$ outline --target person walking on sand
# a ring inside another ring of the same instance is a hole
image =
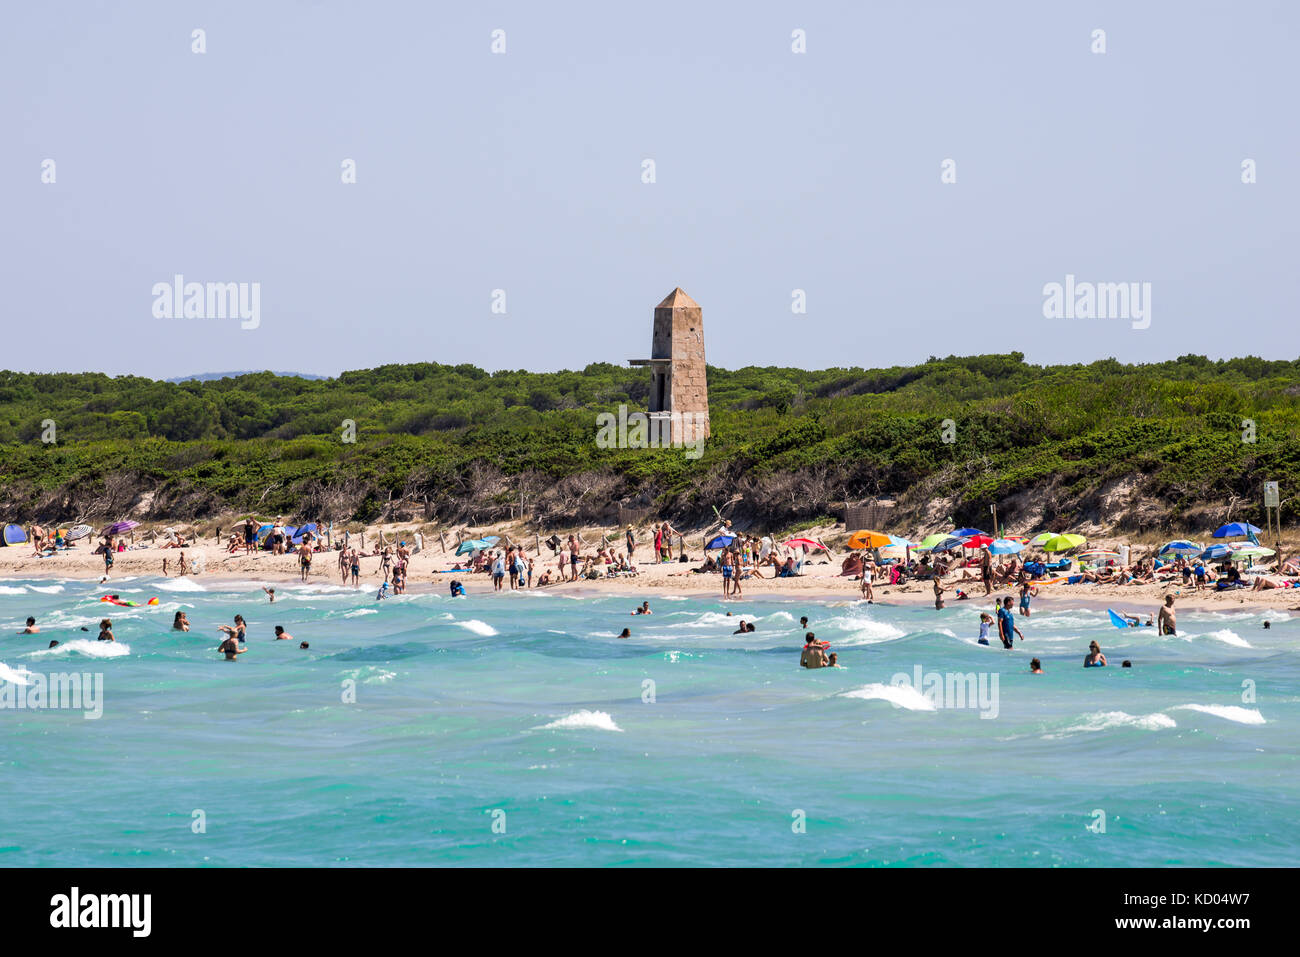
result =
[[[304,583],[308,581],[312,559],[312,553],[309,544],[304,540],[298,550],[298,555],[300,567],[300,580]]]
[[[981,546],[980,566],[981,570],[981,580],[985,588],[985,595],[986,597],[992,593],[993,572],[992,569],[992,556],[987,546]]]
[[[629,524],[626,531],[626,545],[627,555],[629,563],[633,562],[633,558],[636,542],[633,525]]]
[[[1164,605],[1160,608],[1158,618],[1158,634],[1176,636],[1176,615],[1174,609],[1174,595],[1166,595]]]
[[[249,555],[253,553],[256,544],[256,540],[257,527],[250,515],[246,520],[243,527],[244,537],[245,556]]]

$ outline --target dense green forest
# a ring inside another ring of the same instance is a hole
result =
[[[650,382],[645,370],[598,363],[579,371],[537,373],[424,363],[386,366],[317,380],[262,373],[176,383],[92,373],[38,374],[0,372],[0,519],[66,521],[138,516],[192,520],[240,510],[337,520],[406,518],[490,522],[522,514],[548,525],[610,521],[619,506],[650,507],[683,523],[712,517],[712,507],[737,498],[730,515],[772,526],[788,526],[876,496],[897,499],[900,519],[938,508],[959,522],[981,519],[995,502],[1009,523],[1025,510],[1061,526],[1086,518],[1133,528],[1159,528],[1229,502],[1258,523],[1261,484],[1266,478],[1281,481],[1287,521],[1294,519],[1300,478],[1300,361],[1210,360],[1196,355],[1144,366],[1105,360],[1085,365],[1034,366],[1015,354],[938,358],[908,368],[803,370],[784,368],[708,369],[713,438],[697,461],[676,450],[605,450],[595,444],[597,412],[644,408]],[[1139,488],[1142,504],[1108,505],[1117,484]],[[345,421],[355,422],[355,442],[346,441]]]

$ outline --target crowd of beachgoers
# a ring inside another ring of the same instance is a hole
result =
[[[566,587],[710,591],[741,600],[749,590],[855,592],[862,601],[932,599],[935,607],[1008,588],[1022,605],[1043,596],[1090,593],[1100,598],[1149,591],[1205,600],[1231,595],[1276,604],[1300,584],[1300,561],[1259,544],[1257,527],[1235,522],[1215,530],[1209,544],[1180,538],[1153,547],[1091,542],[1086,536],[1048,532],[1033,536],[991,536],[977,529],[958,529],[915,540],[860,529],[832,548],[816,531],[783,539],[738,530],[725,520],[702,530],[682,532],[666,521],[645,527],[532,536],[531,541],[513,539],[507,534],[428,539],[420,530],[384,528],[336,531],[325,522],[290,523],[246,517],[200,537],[171,528],[145,531],[136,522],[118,522],[100,529],[28,526],[24,540],[0,549],[0,573],[112,578],[117,568],[134,575],[192,575],[330,580],[359,589],[373,586],[379,599],[412,587],[445,589],[454,593]]]

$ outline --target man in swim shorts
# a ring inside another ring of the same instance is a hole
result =
[[[1158,634],[1176,636],[1176,617],[1174,609],[1174,595],[1166,595],[1164,605],[1160,608],[1158,618]]]
[[[1024,637],[1014,623],[1014,618],[1011,608],[1013,599],[1009,596],[1005,596],[997,612],[999,636],[1002,640],[1005,649],[1012,649],[1014,639],[1013,634],[1023,641]]]

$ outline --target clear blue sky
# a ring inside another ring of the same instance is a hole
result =
[[[435,361],[543,371],[648,355],[652,306],[679,284],[703,306],[709,361],[717,365],[884,366],[938,355],[1020,350],[1032,361],[1157,360],[1187,353],[1295,358],[1300,352],[1300,108],[1300,4],[1279,2],[951,3],[577,3],[87,2],[6,4],[0,14],[0,268],[5,336],[0,368],[171,375],[263,367],[329,374],[391,362]],[[261,328],[242,331],[234,321],[154,319],[150,287],[179,273],[190,280],[261,282]],[[1082,280],[1152,282],[1152,324],[1042,318],[1042,287],[1070,273]],[[508,315],[490,313],[492,289],[506,290]],[[1241,184],[1242,159],[1258,162],[1258,184]],[[791,314],[792,289],[806,289],[808,314]],[[344,158],[357,161],[358,184],[339,182]],[[957,184],[939,182],[943,159],[957,161]],[[1107,53],[1090,53],[1091,30],[1106,30]],[[506,55],[489,52],[494,28],[506,30]],[[192,29],[206,29],[207,53],[191,53]],[[42,160],[56,161],[57,183],[40,183]],[[791,53],[793,29],[806,30],[807,54]],[[644,158],[655,160],[657,183],[640,182]]]

